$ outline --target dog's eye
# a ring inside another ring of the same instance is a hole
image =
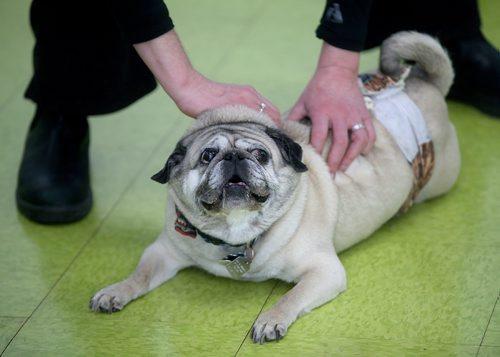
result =
[[[216,149],[213,149],[209,148],[204,150],[201,155],[200,160],[202,163],[207,164],[211,162],[218,152]]]
[[[251,151],[251,154],[262,164],[266,164],[269,160],[269,154],[265,151],[261,149],[255,149]]]

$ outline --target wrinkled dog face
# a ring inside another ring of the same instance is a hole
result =
[[[197,174],[192,174],[195,188],[187,186],[187,192],[195,189],[197,201],[208,211],[216,212],[220,211],[227,212],[231,210],[257,210],[269,197],[271,192],[278,184],[273,174],[273,169],[270,163],[271,154],[269,149],[261,142],[247,138],[222,132],[214,136],[207,144],[202,146],[200,150],[198,163],[199,169]]]
[[[236,211],[249,212],[260,212],[264,210],[274,213],[279,212],[298,182],[298,173],[307,170],[301,159],[302,150],[300,146],[278,130],[253,122],[224,122],[213,124],[187,134],[178,144],[175,150],[169,158],[163,170],[151,178],[162,183],[168,182],[177,197],[190,212],[207,217],[214,216],[226,216]]]

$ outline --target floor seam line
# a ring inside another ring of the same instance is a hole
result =
[[[263,311],[270,298],[273,294],[275,290],[280,282],[281,281],[277,280],[271,289],[271,290],[262,305],[260,309],[247,332],[244,336],[243,340],[241,341],[240,345],[234,355],[236,357],[239,353],[251,331],[256,321]]]
[[[83,244],[76,254],[45,295],[28,316],[24,318],[23,322],[1,352],[0,357],[4,354],[8,348],[24,327],[31,319],[45,301],[81,255],[85,249],[98,234],[102,228],[123,198],[126,192],[128,192],[133,185],[140,176],[140,173],[144,171],[144,169],[151,161],[154,155],[159,149],[163,145],[164,137],[168,135],[169,129],[173,126],[170,125],[164,135],[162,135],[161,139],[151,152],[149,156],[142,165],[129,183],[125,187],[122,193],[115,202],[90,236]]]
[[[478,356],[482,346],[483,346],[484,339],[488,331],[489,326],[491,322],[494,312],[498,304],[498,302],[500,298],[500,291],[497,295],[497,298],[495,302],[492,310],[482,337],[476,354],[476,357]]]
[[[100,231],[102,227],[109,217],[118,203],[120,202],[122,196],[120,196],[115,203],[110,209],[103,219],[90,236],[83,244],[73,258],[60,275],[42,299],[36,306],[30,314],[21,325],[14,335],[10,340],[2,352],[2,354],[4,353],[24,327],[29,320],[30,320],[40,307],[46,300],[51,293],[56,287],[76,261],[81,255],[85,249]],[[125,191],[129,188],[130,185],[134,182],[135,178],[133,179],[129,185],[126,186]]]

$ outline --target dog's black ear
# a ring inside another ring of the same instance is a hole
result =
[[[279,130],[272,128],[267,128],[266,132],[275,142],[280,150],[285,162],[293,167],[296,172],[303,172],[307,171],[307,166],[301,161],[302,157],[302,150],[301,146],[285,134]]]
[[[151,177],[151,179],[160,183],[163,184],[167,183],[169,181],[171,172],[174,167],[181,163],[185,156],[187,151],[186,147],[179,143],[178,143],[172,154],[169,157],[163,169]]]

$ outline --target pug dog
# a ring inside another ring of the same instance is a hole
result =
[[[328,145],[321,156],[309,145],[310,126],[306,123],[284,122],[279,129],[265,113],[240,106],[225,107],[204,112],[177,144],[162,170],[151,178],[169,185],[165,227],[155,242],[145,250],[136,269],[129,278],[98,291],[89,302],[93,311],[114,312],[173,277],[181,269],[196,266],[218,276],[249,281],[260,281],[273,278],[296,284],[277,303],[258,317],[251,332],[253,340],[258,343],[282,339],[289,327],[299,316],[333,299],[346,289],[346,273],[337,254],[366,238],[387,221],[411,205],[445,193],[454,185],[460,169],[460,157],[456,133],[448,118],[445,98],[453,79],[453,71],[449,58],[438,42],[429,36],[413,32],[395,34],[382,44],[379,71],[373,75],[360,77],[360,82],[373,115],[377,138],[374,148],[368,154],[358,157],[347,170],[332,176],[325,161]],[[362,124],[351,130],[363,130]]]

